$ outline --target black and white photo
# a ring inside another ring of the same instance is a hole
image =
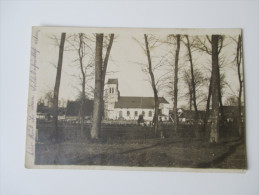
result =
[[[27,126],[26,155],[26,167],[31,168],[79,168],[126,168],[161,169],[172,170],[176,168],[237,170],[246,170],[247,166],[245,135],[245,105],[243,61],[243,42],[241,29],[156,29],[100,28],[51,27],[33,27],[32,33]]]

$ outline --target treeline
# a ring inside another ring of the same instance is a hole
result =
[[[53,129],[52,136],[54,140],[58,139],[58,105],[59,89],[61,78],[63,56],[65,51],[76,51],[78,57],[74,61],[81,73],[77,77],[81,86],[81,90],[78,98],[81,104],[79,109],[81,135],[84,135],[84,125],[85,115],[83,110],[84,106],[87,96],[87,91],[94,91],[94,102],[93,119],[91,131],[91,138],[98,139],[100,134],[102,114],[104,109],[103,94],[105,78],[106,73],[109,59],[114,38],[114,34],[107,34],[109,35],[100,34],[88,35],[81,33],[70,35],[66,37],[66,33],[62,33],[59,43],[59,53],[58,58],[56,78],[53,96],[53,104],[52,104],[54,112],[53,123],[54,128]],[[87,83],[94,79],[95,89],[87,88]],[[95,44],[95,50],[92,49],[92,44]],[[65,50],[65,41],[67,45]]]
[[[218,35],[192,36],[179,34],[166,36],[161,38],[151,34],[144,34],[141,40],[135,39],[144,51],[147,60],[141,64],[143,72],[147,74],[153,91],[155,104],[154,123],[154,128],[157,132],[158,124],[159,94],[162,91],[167,91],[173,103],[174,121],[174,127],[173,131],[178,132],[178,115],[177,111],[179,101],[182,97],[179,93],[179,82],[184,83],[187,89],[183,97],[188,99],[189,109],[195,111],[194,122],[194,129],[196,138],[200,136],[200,131],[198,125],[198,121],[199,103],[205,104],[206,110],[203,129],[206,129],[209,113],[211,107],[211,123],[210,142],[219,142],[219,129],[220,123],[224,118],[223,102],[224,88],[228,87],[231,88],[226,81],[226,76],[222,70],[225,63],[224,48],[231,44],[234,49],[231,54],[227,53],[225,55],[233,55],[231,63],[232,68],[236,70],[236,74],[239,84],[237,99],[237,104],[239,112],[238,117],[239,128],[238,131],[240,136],[243,135],[241,121],[241,110],[243,98],[242,45],[242,38],[241,34],[236,37],[227,37],[223,35]],[[53,138],[58,138],[58,107],[59,91],[62,72],[63,57],[72,51],[77,55],[73,62],[81,73],[77,75],[81,88],[78,99],[80,100],[82,109],[79,111],[81,131],[82,135],[84,132],[84,114],[83,109],[86,99],[90,94],[94,94],[94,107],[91,134],[91,139],[98,139],[100,134],[102,116],[104,112],[104,94],[105,78],[107,74],[107,69],[113,43],[115,38],[115,34],[96,34],[88,35],[83,33],[71,34],[62,33],[60,38],[55,38],[59,46],[59,51],[55,84],[53,92],[53,108],[54,112],[53,129]],[[196,61],[198,57],[210,60],[206,64],[206,72]],[[165,55],[162,51],[167,50]],[[209,73],[206,77],[204,72]]]
[[[155,111],[155,129],[157,129],[158,117],[158,93],[167,90],[169,98],[173,101],[173,116],[174,126],[173,131],[178,132],[178,102],[183,98],[187,98],[189,103],[189,109],[194,111],[194,131],[196,137],[200,137],[201,130],[198,126],[199,118],[199,104],[205,105],[206,113],[203,119],[203,131],[207,130],[207,126],[209,115],[211,120],[210,142],[219,142],[219,130],[220,126],[226,119],[224,115],[223,102],[223,96],[227,91],[231,91],[231,95],[229,99],[235,99],[238,107],[238,132],[241,137],[243,135],[242,128],[241,110],[243,98],[242,52],[242,38],[241,34],[236,37],[217,35],[193,36],[176,34],[167,36],[162,38],[151,34],[145,34],[142,40],[134,38],[145,52],[147,59],[147,63],[140,63],[143,72],[147,74],[154,93]],[[239,86],[237,90],[238,95],[236,95],[230,84],[228,84],[224,68],[233,68],[236,72],[236,77],[239,82]],[[187,90],[183,97],[179,92],[179,82],[184,83]],[[202,58],[207,60],[206,65],[197,64],[194,58]]]

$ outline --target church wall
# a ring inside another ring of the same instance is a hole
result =
[[[154,113],[154,109],[150,109],[130,108],[129,109],[125,108],[115,108],[114,110],[114,104],[110,103],[112,104],[108,104],[106,108],[108,108],[105,112],[105,117],[106,119],[119,120],[137,120],[140,114],[142,114],[143,110],[145,113],[144,120],[152,121],[153,119]],[[159,110],[160,108],[163,115],[168,116],[166,117],[162,117],[163,120],[167,120],[169,115],[169,105],[166,104],[162,105],[160,103]],[[152,112],[152,115],[149,115],[149,112]],[[136,117],[135,112],[137,112],[137,116]],[[121,111],[121,116],[123,117],[120,117],[120,113]]]
[[[160,103],[159,108],[160,109],[161,109],[162,114],[168,116],[169,116],[170,104],[168,104]]]
[[[124,108],[120,109],[119,108],[115,109],[115,111],[116,119],[120,119],[121,118],[125,120],[137,120],[140,114],[142,114],[143,110],[145,113],[144,120],[147,120],[152,121],[153,119],[154,113],[154,109],[144,109],[134,108],[134,109],[132,108],[128,109]],[[120,112],[122,113],[122,117],[120,117]],[[149,112],[152,112],[152,115],[149,115]],[[136,117],[135,112],[137,112],[137,116]]]

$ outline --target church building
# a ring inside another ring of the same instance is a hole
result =
[[[105,119],[118,120],[137,120],[139,116],[139,115],[143,115],[144,120],[148,121],[152,121],[153,119],[155,107],[154,101],[154,97],[146,97],[124,96],[120,96],[119,88],[118,83],[118,79],[108,79],[107,87],[106,87],[104,99],[105,105],[105,112],[104,110]],[[159,97],[159,116],[164,120],[168,120],[169,118],[169,104],[165,98],[163,97]]]

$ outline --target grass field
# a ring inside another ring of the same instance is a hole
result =
[[[169,126],[165,127],[165,139],[158,138],[151,127],[130,126],[121,126],[115,125],[103,126],[101,133],[101,139],[97,140],[93,140],[89,139],[89,131],[90,127],[86,125],[86,130],[84,135],[79,134],[79,129],[77,125],[60,125],[60,139],[58,143],[51,143],[48,136],[51,129],[51,124],[47,123],[38,124],[38,140],[36,143],[36,153],[35,164],[48,165],[93,165],[126,166],[151,167],[173,167],[196,168],[215,168],[238,169],[242,169],[246,168],[246,158],[245,145],[243,141],[237,137],[231,136],[224,138],[217,144],[212,144],[208,142],[208,133],[204,132],[202,138],[198,139],[194,138],[191,126],[181,126],[178,134],[172,133],[172,127]]]

